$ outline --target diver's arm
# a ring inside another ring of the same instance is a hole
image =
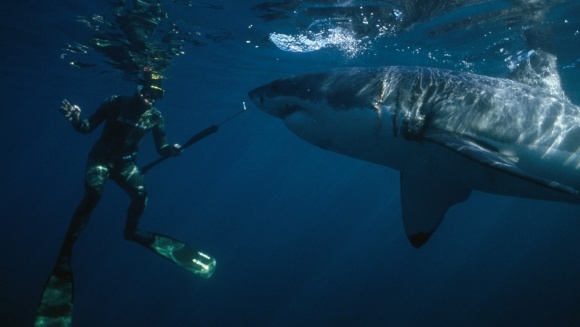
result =
[[[169,145],[167,141],[164,124],[164,120],[162,116],[159,116],[158,122],[153,129],[153,136],[156,148],[159,155],[163,157],[176,156],[180,155],[182,151],[181,145],[177,144]]]
[[[113,96],[105,101],[98,109],[98,110],[87,119],[80,119],[81,110],[79,106],[70,104],[67,100],[63,100],[60,110],[66,119],[70,121],[74,128],[78,131],[82,133],[90,133],[96,128],[105,120],[106,116],[106,112],[108,112],[111,107],[111,104],[116,97],[117,96]]]

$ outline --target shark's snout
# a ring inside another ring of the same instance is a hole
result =
[[[249,92],[249,96],[252,102],[263,111],[271,115],[284,120],[286,118],[291,115],[304,109],[298,102],[296,98],[288,95],[280,95],[274,92],[271,92],[272,88],[268,83],[267,85],[257,88]]]
[[[258,88],[251,90],[248,94],[252,102],[261,109],[263,109],[262,107],[264,99],[262,87],[258,87]]]
[[[249,96],[252,102],[258,107],[265,112],[276,117],[283,119],[295,112],[302,110],[302,107],[296,104],[296,98],[288,94],[279,93],[278,81],[274,81],[274,82],[263,85],[249,92]]]

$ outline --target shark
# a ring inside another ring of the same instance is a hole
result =
[[[523,198],[580,204],[580,108],[567,99],[559,84],[559,76],[553,79],[541,78],[527,70],[514,74],[513,78],[495,78],[471,73],[424,67],[389,66],[344,68],[290,76],[273,81],[248,92],[252,102],[263,111],[282,120],[286,127],[302,139],[324,149],[400,171],[400,188],[403,223],[409,242],[417,248],[426,243],[440,224],[449,208],[468,199],[473,191]]]

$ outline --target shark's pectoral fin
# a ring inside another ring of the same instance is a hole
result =
[[[468,137],[445,132],[427,133],[424,138],[427,141],[441,145],[454,151],[466,157],[489,167],[502,171],[506,173],[526,180],[535,184],[569,194],[578,195],[579,191],[572,187],[550,180],[530,174],[517,166],[517,161],[510,157],[500,153],[491,146],[472,139]]]
[[[400,176],[401,184],[401,199],[403,220],[406,233],[411,243],[417,248],[426,243],[432,234],[441,222],[448,208],[455,204],[465,200],[471,195],[471,190],[463,187],[451,181],[446,177],[433,172],[428,169],[415,169],[408,171],[402,171]]]

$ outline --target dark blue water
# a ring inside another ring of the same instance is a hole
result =
[[[206,3],[166,2],[169,17],[196,33],[165,73],[166,96],[157,106],[164,113],[170,141],[182,142],[197,132],[240,111],[244,101],[250,109],[175,159],[164,162],[146,175],[150,203],[140,223],[143,228],[177,237],[216,257],[218,266],[211,280],[200,279],[122,238],[128,198],[112,181],[75,248],[73,262],[75,282],[74,326],[491,326],[580,325],[580,210],[578,206],[474,193],[469,200],[451,208],[431,240],[418,251],[409,244],[401,223],[398,172],[319,149],[300,140],[275,119],[250,106],[247,91],[272,79],[301,72],[344,66],[419,65],[456,69],[500,77],[507,76],[519,53],[541,48],[556,55],[564,89],[573,102],[580,103],[580,1],[415,1],[369,2],[335,1],[268,3],[229,0]],[[133,94],[136,84],[91,48],[86,55],[67,51],[67,44],[85,44],[94,31],[77,21],[79,16],[110,15],[110,2],[60,0],[48,2],[21,1],[5,4],[0,23],[2,108],[0,112],[1,149],[0,254],[0,326],[31,326],[45,281],[52,268],[72,214],[83,193],[82,183],[86,157],[99,132],[84,136],[75,132],[57,111],[63,97],[79,105],[87,115],[111,94]],[[271,33],[307,38],[291,51],[272,41]],[[146,140],[138,160],[143,165],[156,158],[151,140]],[[72,59],[97,65],[82,69],[69,65]]]

